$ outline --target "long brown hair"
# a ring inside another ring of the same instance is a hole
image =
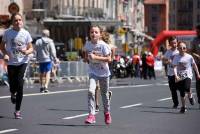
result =
[[[103,31],[101,35],[102,35],[102,40],[108,44],[112,43],[111,42],[110,38],[110,34],[108,33],[109,32]]]

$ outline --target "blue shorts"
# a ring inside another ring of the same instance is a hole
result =
[[[45,73],[51,71],[52,67],[52,63],[50,62],[45,62],[43,63],[39,63],[40,74],[41,73]]]

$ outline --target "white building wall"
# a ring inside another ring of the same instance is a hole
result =
[[[23,5],[23,0],[0,0],[1,4],[0,5],[0,15],[10,15],[10,14],[8,10],[8,6],[9,6],[11,2],[13,2],[17,3],[20,9],[20,14],[22,14],[24,10],[24,5],[23,7],[24,3]]]

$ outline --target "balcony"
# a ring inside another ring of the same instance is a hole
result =
[[[60,9],[60,14],[58,15],[59,17],[66,16],[70,17],[71,16],[77,16],[76,19],[77,17],[82,19],[85,18],[103,18],[104,14],[103,13],[103,9],[99,8],[92,8],[76,7],[64,7],[66,8]]]

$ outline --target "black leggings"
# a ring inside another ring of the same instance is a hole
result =
[[[20,110],[22,100],[23,96],[23,90],[24,78],[24,74],[27,66],[26,62],[25,64],[22,64],[18,66],[10,65],[8,65],[8,76],[10,88],[10,92],[13,94],[17,93],[16,94],[16,105],[15,110],[18,111]]]

